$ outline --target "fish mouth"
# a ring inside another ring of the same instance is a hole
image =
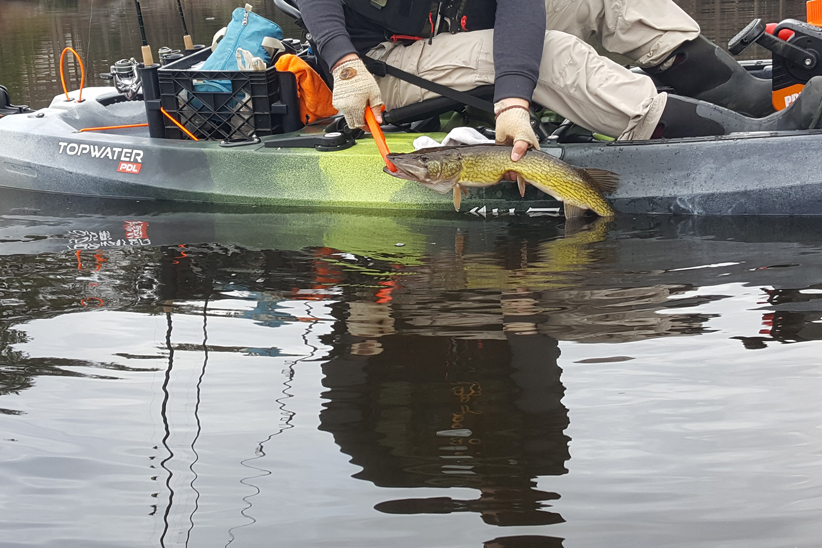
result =
[[[404,180],[419,181],[419,179],[395,166],[397,171],[391,171],[388,166],[384,166],[383,169],[384,172],[396,178],[402,179]]]
[[[410,180],[420,181],[424,181],[428,179],[428,170],[426,166],[414,161],[408,161],[404,158],[397,158],[392,160],[389,156],[388,160],[397,168],[397,172],[391,172],[387,165],[383,170],[394,176]]]

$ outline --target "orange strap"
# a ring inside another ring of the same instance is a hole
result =
[[[141,127],[146,127],[150,124],[146,123],[141,124],[121,125],[100,127],[84,128],[80,129],[79,132],[96,131],[110,130],[117,129],[123,129]]]
[[[70,47],[65,47],[61,54],[60,61],[60,71],[61,81],[64,92],[66,95],[66,100],[71,102],[71,100],[68,94],[63,67],[63,61],[66,53],[71,52],[79,64],[81,72],[81,80],[79,93],[77,103],[82,102],[82,92],[85,81],[85,76],[84,67],[81,59],[75,50]]]
[[[372,110],[369,106],[366,106],[365,113],[365,118],[370,132],[375,141],[379,151],[386,165],[391,172],[397,172],[397,168],[387,157],[389,150],[383,133],[380,126],[377,122]]]
[[[422,39],[422,37],[417,36],[398,34],[396,34],[389,37],[392,42],[409,41],[417,41]]]
[[[160,109],[162,114],[163,114],[170,120],[180,129],[192,139],[195,141],[199,141],[199,139],[188,130],[175,119],[162,107]]]

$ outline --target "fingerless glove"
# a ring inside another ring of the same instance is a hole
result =
[[[496,127],[496,142],[512,145],[517,141],[521,140],[529,143],[534,148],[539,149],[539,142],[531,125],[530,112],[526,107],[518,105],[512,106],[505,106],[501,103],[495,104]]]
[[[364,116],[366,107],[380,107],[383,103],[378,85],[375,79],[367,69],[360,58],[343,62],[332,71],[334,82],[332,104],[345,118],[347,124],[352,128],[367,128]]]

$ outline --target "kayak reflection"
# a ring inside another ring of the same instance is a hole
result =
[[[562,539],[552,537],[532,535],[520,535],[516,536],[498,537],[483,543],[483,548],[562,548]]]

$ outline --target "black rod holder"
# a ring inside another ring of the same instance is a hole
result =
[[[153,64],[149,66],[140,65],[139,69],[142,82],[143,92],[150,137],[155,138],[165,138],[165,123],[164,116],[161,111],[160,90],[158,72],[161,64]]]

